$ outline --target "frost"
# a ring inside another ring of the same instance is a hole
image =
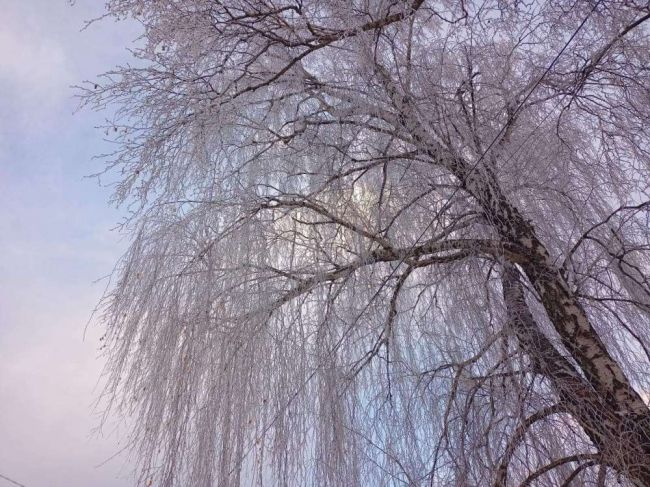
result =
[[[111,0],[107,12],[118,18],[137,16],[146,31],[137,67],[119,67],[81,90],[82,101],[91,107],[118,106],[118,118],[106,128],[119,150],[107,159],[107,174],[120,178],[113,199],[133,211],[123,227],[133,244],[115,268],[114,285],[102,301],[108,359],[104,397],[107,409],[135,417],[132,439],[143,485],[508,485],[612,482],[617,475],[630,486],[650,483],[650,413],[636,390],[649,391],[648,182],[650,175],[647,8],[633,3],[411,2],[139,0]]]

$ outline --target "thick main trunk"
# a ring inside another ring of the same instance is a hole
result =
[[[507,264],[504,269],[502,279],[503,293],[510,327],[533,364],[535,371],[543,375],[550,381],[558,396],[563,410],[570,414],[583,429],[598,450],[602,463],[615,469],[629,478],[636,486],[650,486],[650,449],[647,424],[642,418],[632,419],[627,415],[623,415],[594,390],[586,379],[580,376],[573,366],[556,348],[540,329],[533,317],[526,303],[523,286],[520,281],[519,272],[511,265]],[[494,487],[504,487],[506,483],[509,457],[514,451],[506,451],[506,455],[496,475]]]
[[[489,173],[477,170],[459,174],[466,189],[476,197],[486,216],[497,230],[503,242],[518,248],[520,253],[525,257],[520,263],[526,275],[538,293],[548,316],[566,348],[577,363],[589,382],[603,399],[619,414],[632,417],[647,418],[650,422],[650,412],[638,393],[632,388],[630,382],[617,362],[610,354],[591,323],[584,309],[551,259],[547,250],[537,236],[532,224],[523,217],[516,207],[509,203],[494,180]]]
[[[624,473],[638,485],[650,486],[650,410],[632,386],[618,362],[612,357],[588,317],[583,307],[550,257],[549,252],[538,237],[533,226],[505,196],[491,170],[477,163],[471,164],[436,144],[427,144],[426,130],[415,123],[411,130],[415,141],[421,145],[435,163],[448,168],[458,179],[463,189],[473,196],[505,246],[516,248],[522,257],[518,262],[539,296],[547,314],[563,345],[579,368],[580,386],[565,376],[563,380],[575,385],[572,414],[581,424],[596,446],[611,459],[611,466]],[[562,397],[564,388],[558,388],[558,394]],[[556,382],[562,378],[556,375]],[[563,365],[560,370],[567,371]],[[555,361],[553,367],[560,363]]]

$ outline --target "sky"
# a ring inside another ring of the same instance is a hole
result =
[[[100,390],[103,361],[98,349],[102,325],[92,320],[83,336],[90,316],[104,289],[105,281],[95,282],[109,273],[125,246],[125,238],[112,229],[120,218],[120,211],[106,204],[111,191],[86,176],[100,170],[102,162],[92,158],[108,149],[97,126],[108,115],[84,111],[74,113],[77,104],[71,87],[129,59],[127,48],[137,36],[136,25],[107,19],[82,31],[84,21],[101,15],[104,2],[99,0],[77,0],[73,6],[66,0],[0,0],[0,483],[0,487],[15,485],[2,478],[7,477],[27,487],[56,486],[134,486],[130,476],[132,466],[125,454],[107,461],[122,448],[125,432],[110,425],[98,433],[99,417],[92,405]]]

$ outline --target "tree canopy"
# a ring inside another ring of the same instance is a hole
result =
[[[107,158],[107,176],[116,179],[114,199],[131,210],[123,227],[133,242],[115,269],[113,285],[102,302],[108,368],[104,396],[108,410],[134,417],[132,436],[141,482],[162,485],[484,486],[650,485],[650,283],[647,276],[650,262],[650,71],[649,6],[640,0],[557,1],[445,0],[108,0],[106,15],[139,20],[144,31],[134,64],[118,67],[81,88],[82,102],[96,108],[115,107],[118,115],[106,125],[117,146]]]

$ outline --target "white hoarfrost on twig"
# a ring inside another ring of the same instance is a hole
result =
[[[117,180],[114,199],[132,210],[123,227],[133,242],[115,270],[114,285],[101,303],[108,363],[104,399],[107,409],[133,417],[132,439],[142,483],[166,486],[307,485],[356,486],[614,485],[650,485],[649,337],[650,83],[649,9],[642,1],[605,0],[578,2],[274,0],[108,0],[108,16],[137,18],[145,32],[133,66],[119,67],[79,89],[84,105],[117,107],[117,116],[105,129],[118,145],[107,159],[107,176]]]

